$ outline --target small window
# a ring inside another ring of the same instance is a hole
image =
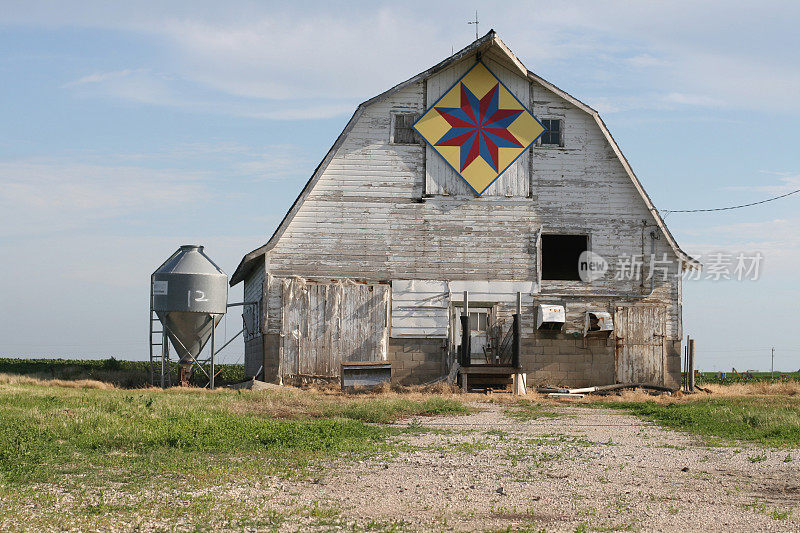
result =
[[[545,127],[545,131],[541,137],[541,145],[563,146],[562,137],[562,119],[543,119],[541,124]]]
[[[541,242],[542,280],[561,280],[580,281],[579,270],[579,259],[581,254],[588,250],[588,237],[584,235],[541,235]]]
[[[473,331],[479,331],[483,332],[487,331],[488,314],[488,310],[484,311],[470,311],[470,329]]]
[[[394,114],[392,117],[392,129],[393,127],[391,143],[395,144],[418,144],[417,136],[412,127],[417,118],[417,114]]]

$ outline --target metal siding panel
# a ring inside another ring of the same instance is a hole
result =
[[[350,310],[351,302],[350,293],[343,291],[341,286],[337,286],[337,293],[340,304],[340,318],[342,326],[342,335],[340,339],[339,348],[340,360],[344,362],[349,360],[349,355],[352,351],[352,343],[354,336],[354,324],[350,317]]]
[[[310,318],[309,318],[311,303],[311,295],[316,287],[306,285],[301,293],[302,297],[301,296],[300,327],[301,334],[298,355],[299,374],[313,374],[314,365],[313,354],[311,351],[310,336]]]
[[[523,304],[530,304],[533,300],[532,294],[538,290],[537,284],[531,281],[476,280],[472,281],[397,280],[392,280],[392,318],[391,333],[392,337],[425,337],[448,338],[450,320],[448,311],[451,301],[461,301],[463,290],[468,290],[473,301],[499,302],[516,303],[517,292],[523,292]]]
[[[308,296],[308,304],[307,311],[305,315],[307,332],[305,350],[306,356],[301,358],[301,363],[303,366],[302,373],[310,375],[325,375],[325,365],[320,353],[320,345],[321,333],[324,332],[324,316],[321,316],[320,309],[320,302],[324,300],[324,296],[320,295],[322,287],[316,284],[309,285]]]
[[[336,292],[335,287],[326,286],[326,295],[325,306],[326,324],[325,322],[326,333],[324,341],[325,345],[325,349],[330,355],[329,372],[333,373],[340,367],[341,359],[341,354],[338,349],[340,334],[339,330],[341,323],[338,316],[339,302],[339,296]]]
[[[348,351],[345,355],[347,361],[361,360],[360,352],[363,341],[363,320],[361,316],[362,308],[362,286],[355,286],[353,287],[345,287],[345,292],[348,296],[349,307],[347,316],[345,314],[346,319],[351,322],[352,330],[351,342]]]
[[[449,301],[449,293],[446,281],[422,280],[392,280],[392,310],[391,337],[447,337],[449,325],[448,313]]]

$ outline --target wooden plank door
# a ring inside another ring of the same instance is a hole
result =
[[[615,314],[616,346],[616,382],[621,383],[639,383],[664,384],[665,372],[665,353],[664,344],[666,325],[666,308],[662,306],[632,306],[628,307],[617,307]]]
[[[341,341],[335,371],[335,376],[339,374],[341,362],[387,360],[389,296],[389,286],[384,284],[372,284],[368,285],[358,284],[342,287],[343,293],[339,307],[341,315]]]
[[[337,377],[340,372],[340,363],[346,361],[387,360],[389,286],[384,284],[355,284],[333,283],[329,284],[306,282],[295,278],[283,281],[282,322],[281,376],[297,376]]]

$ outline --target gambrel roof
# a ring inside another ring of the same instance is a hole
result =
[[[470,56],[478,54],[490,58],[531,81],[535,82],[593,117],[627,174],[673,250],[685,267],[694,268],[699,267],[699,262],[681,249],[667,227],[663,219],[642,186],[610,132],[596,110],[528,70],[499,38],[494,30],[490,30],[487,34],[433,67],[360,104],[347,124],[323,160],[318,166],[281,222],[267,243],[245,255],[235,271],[230,282],[232,286],[242,281],[257,263],[260,258],[275,246],[304,201],[339,149],[350,131],[368,106],[433,75]]]

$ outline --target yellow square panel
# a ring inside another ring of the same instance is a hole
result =
[[[504,85],[482,62],[478,62],[417,120],[413,127],[431,146],[467,183],[480,196],[545,130],[544,126]]]

